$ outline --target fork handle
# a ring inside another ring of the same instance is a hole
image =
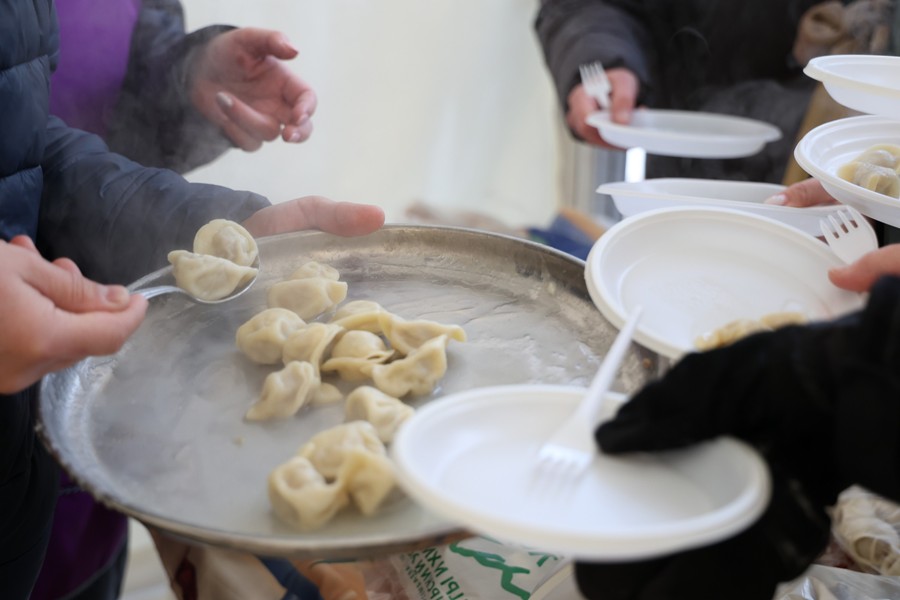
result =
[[[598,371],[591,383],[586,393],[587,401],[580,403],[576,413],[580,418],[594,425],[604,399],[612,384],[632,339],[634,331],[643,311],[643,307],[639,305],[634,308],[621,328],[609,350],[604,358]]]

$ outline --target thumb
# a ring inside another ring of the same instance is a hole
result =
[[[96,311],[114,311],[123,310],[129,305],[130,293],[121,285],[103,285],[85,278],[77,271],[40,260],[37,264],[37,268],[29,271],[23,275],[23,279],[30,285],[50,300],[59,308],[68,312],[81,313]]]
[[[830,270],[828,274],[830,280],[836,286],[850,291],[861,292],[868,291],[878,278],[887,275],[900,275],[900,244],[892,244],[867,253],[853,263],[844,267],[838,267]]]

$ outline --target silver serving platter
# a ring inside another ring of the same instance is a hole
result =
[[[259,239],[262,273],[252,290],[235,300],[218,306],[197,305],[178,294],[152,299],[145,322],[116,356],[89,358],[41,383],[39,433],[62,465],[100,501],[143,522],[182,538],[266,555],[360,558],[430,546],[465,534],[458,525],[439,518],[402,496],[369,519],[346,510],[321,530],[299,532],[277,520],[268,502],[266,479],[269,471],[289,458],[312,434],[343,421],[343,404],[303,409],[295,418],[262,424],[243,421],[243,414],[259,393],[264,377],[278,367],[253,364],[235,348],[236,328],[266,306],[266,289],[310,259],[336,267],[349,285],[348,300],[371,299],[404,318],[424,318],[465,327],[469,341],[449,343],[447,374],[432,395],[410,401],[414,405],[440,400],[441,395],[481,386],[530,382],[587,385],[617,332],[598,312],[586,290],[583,261],[524,239],[459,228],[395,225],[361,238],[343,238],[319,232],[304,232]],[[633,345],[616,384],[620,391],[631,392],[662,368],[656,354]],[[172,282],[168,267],[139,280],[131,289]]]

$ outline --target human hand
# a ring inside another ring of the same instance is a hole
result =
[[[104,286],[83,278],[72,260],[60,259],[51,263],[42,258],[28,237],[19,235],[8,243],[0,241],[0,331],[0,393],[13,393],[29,386],[46,374],[66,367],[90,355],[106,355],[116,352],[141,323],[147,307],[146,300],[138,295],[132,296],[122,286]]]
[[[578,137],[589,143],[608,148],[617,148],[607,143],[600,135],[596,128],[586,123],[587,116],[601,109],[596,100],[588,95],[581,83],[573,88],[568,97],[568,111],[566,115],[567,124]],[[611,86],[611,117],[613,122],[625,124],[630,123],[635,106],[639,85],[636,75],[630,70],[623,68],[606,69],[606,74]]]
[[[359,236],[374,232],[383,225],[385,217],[383,210],[378,206],[345,202],[335,202],[320,196],[307,196],[261,209],[243,222],[243,226],[253,235],[257,237],[307,229],[316,229],[342,236]]]
[[[772,479],[773,495],[763,516],[744,532],[720,543],[646,561],[618,564],[578,564],[578,581],[589,598],[644,600],[667,598],[769,600],[777,583],[797,576],[823,551],[829,537],[830,525],[826,509],[843,489],[855,482],[890,498],[900,498],[900,435],[900,408],[896,405],[900,384],[900,279],[884,277],[874,286],[866,310],[830,323],[789,327],[748,337],[725,348],[686,356],[660,380],[648,385],[624,405],[613,420],[599,427],[595,437],[605,453],[656,451],[682,447],[721,435],[734,436],[752,444],[767,459]]]
[[[831,205],[840,204],[824,188],[819,180],[811,178],[791,185],[786,188],[781,192],[765,200],[765,204],[804,208],[814,206]]]
[[[266,141],[272,141],[280,135],[285,142],[302,142],[312,134],[311,117],[316,110],[317,98],[311,87],[291,71],[283,61],[294,58],[298,52],[281,32],[252,28],[240,28],[216,36],[198,53],[191,70],[189,95],[195,107],[210,121],[220,126],[235,145],[247,151],[255,151]]]
[[[837,287],[856,292],[867,292],[878,279],[886,275],[900,275],[900,244],[891,244],[867,253],[850,265],[831,269],[828,274],[829,278]]]

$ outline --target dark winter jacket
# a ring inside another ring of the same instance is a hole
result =
[[[56,18],[51,0],[0,0],[0,238],[7,240],[20,233],[31,236],[46,259],[70,257],[86,275],[100,281],[127,283],[164,265],[169,249],[190,247],[196,229],[215,217],[241,221],[269,202],[250,192],[238,192],[215,186],[188,183],[172,171],[145,168],[112,152],[95,136],[67,128],[61,121],[48,116],[49,75],[57,53]],[[5,599],[24,597],[14,585],[30,585],[41,556],[41,535],[47,530],[54,503],[58,474],[34,436],[33,389],[13,396],[0,396],[0,588]]]
[[[639,102],[651,107],[706,111],[738,115],[767,121],[782,129],[782,140],[768,145],[764,152],[748,159],[704,160],[649,158],[647,177],[687,176],[780,182],[815,81],[807,78],[791,55],[800,18],[817,0],[760,0],[755,2],[700,0],[544,0],[535,25],[563,109],[567,111],[567,96],[578,81],[578,65],[600,60],[606,68],[626,66],[640,79]]]

